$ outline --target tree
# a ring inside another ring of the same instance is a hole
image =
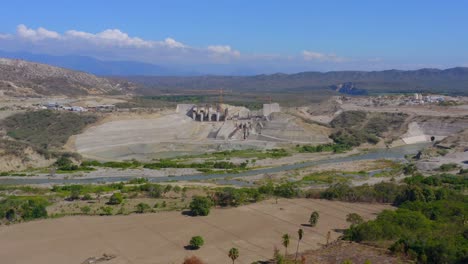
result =
[[[295,259],[295,263],[297,260],[298,253],[299,247],[299,245],[303,237],[303,231],[304,230],[300,229],[298,231],[298,240],[296,252]]]
[[[190,247],[194,249],[198,249],[202,246],[204,245],[204,239],[200,236],[196,236],[192,237],[189,243]]]
[[[211,206],[212,206],[212,202],[208,197],[196,196],[195,196],[189,206],[191,211],[192,215],[197,216],[205,216],[209,214]]]
[[[346,221],[350,223],[352,225],[356,225],[360,224],[364,222],[363,218],[358,214],[356,213],[351,213],[347,215]]]
[[[236,259],[239,257],[239,250],[236,248],[232,248],[229,250],[229,254],[228,255],[231,259],[233,263],[234,264]]]
[[[282,244],[285,248],[285,257],[287,254],[287,249],[290,243],[290,238],[289,234],[284,234],[282,237]]]
[[[317,223],[319,219],[319,213],[316,211],[314,211],[311,215],[309,219],[309,223],[312,227],[316,226]]]
[[[122,194],[120,193],[114,193],[110,198],[108,204],[113,205],[117,205],[122,203],[123,199]]]
[[[144,213],[150,210],[151,208],[148,204],[144,203],[140,203],[136,205],[136,212],[139,213]]]

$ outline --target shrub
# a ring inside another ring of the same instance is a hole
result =
[[[92,209],[88,206],[84,206],[82,207],[81,208],[81,212],[84,214],[89,214],[89,213],[91,210]]]
[[[346,221],[350,223],[352,224],[350,225],[355,225],[360,224],[364,222],[363,218],[358,214],[356,213],[351,213],[347,215]]]
[[[200,236],[196,236],[192,237],[189,243],[189,246],[194,249],[198,249],[202,246],[204,245],[204,239]]]
[[[101,208],[101,215],[112,215],[113,209],[113,208],[108,206],[104,206],[102,207]]]
[[[139,213],[143,213],[147,212],[151,210],[151,208],[148,204],[144,203],[140,203],[136,205],[136,212]]]
[[[439,167],[439,170],[442,171],[450,171],[455,170],[460,168],[460,166],[458,164],[454,163],[447,163],[449,164],[444,164]]]
[[[120,193],[114,193],[110,198],[108,204],[113,205],[117,205],[122,203],[123,199],[122,194]]]
[[[195,196],[189,205],[192,215],[197,216],[204,216],[208,215],[212,206],[212,202],[208,197],[196,196]]]
[[[0,201],[0,218],[5,218],[11,222],[18,220],[23,220],[27,221],[39,218],[47,218],[47,213],[46,206],[48,205],[48,201],[42,198],[30,197],[9,197]]]
[[[92,198],[90,194],[88,193],[87,193],[83,195],[82,200],[87,200],[85,201],[92,200]]]
[[[70,200],[71,201],[80,199],[80,191],[77,189],[73,189],[71,192],[70,197],[69,195],[68,200]]]

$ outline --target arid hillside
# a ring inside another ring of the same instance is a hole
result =
[[[130,82],[119,80],[110,80],[105,78],[101,78],[91,74],[55,67],[48,65],[18,60],[0,58],[0,94],[12,96],[50,96],[67,95],[65,96],[88,95],[112,94],[129,93],[135,88]]]

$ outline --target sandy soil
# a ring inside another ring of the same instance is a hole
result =
[[[377,248],[357,243],[344,241],[340,241],[322,249],[309,251],[301,253],[298,259],[300,259],[303,255],[307,264],[329,264],[342,263],[345,261],[350,261],[353,263],[365,263],[367,260],[371,263],[385,264],[396,263],[412,263],[390,253],[390,251],[386,249]]]
[[[328,129],[318,125],[305,123],[292,116],[284,114],[277,114],[274,119],[266,123],[262,131],[262,136],[253,136],[247,140],[223,140],[214,138],[223,126],[223,122],[196,122],[187,116],[169,111],[143,115],[135,114],[126,114],[110,115],[70,140],[68,146],[86,157],[101,160],[120,160],[136,158],[142,160],[150,160],[154,158],[160,158],[203,153],[214,151],[237,149],[269,149],[281,144],[302,142],[315,144],[328,142]]]
[[[241,254],[236,263],[246,264],[256,260],[267,259],[272,256],[274,246],[281,248],[281,236],[288,232],[292,238],[290,252],[294,247],[298,228],[303,228],[305,233],[301,246],[302,250],[315,249],[325,242],[328,231],[348,227],[345,219],[347,214],[353,212],[359,213],[366,219],[374,218],[376,213],[391,206],[374,204],[357,204],[305,199],[280,199],[278,204],[271,200],[231,209],[214,209],[208,217],[192,217],[183,215],[179,212],[173,212],[139,215],[104,217],[68,217],[57,219],[43,220],[9,226],[0,226],[0,259],[5,263],[22,263],[49,264],[80,263],[90,257],[99,257],[104,253],[117,255],[116,258],[105,263],[111,264],[134,263],[142,264],[149,263],[181,263],[185,256],[197,255],[209,263],[229,263],[227,252],[232,247],[237,247]],[[203,235],[206,245],[195,252],[183,249],[193,235]],[[320,219],[317,227],[300,226],[306,223],[310,214],[314,210],[320,211]],[[336,239],[340,234],[332,231],[332,238]]]
[[[361,106],[351,103],[347,103],[340,106],[344,111],[362,110],[360,111],[379,112],[404,113],[411,115],[434,116],[444,117],[448,116],[455,117],[462,117],[467,115],[467,111],[465,107],[445,107],[432,105],[406,106],[391,106],[369,107]]]

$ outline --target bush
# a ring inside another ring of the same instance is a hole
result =
[[[356,213],[351,213],[347,215],[346,221],[350,223],[352,224],[350,225],[355,225],[360,224],[364,222],[363,218],[358,214]]]
[[[439,167],[439,170],[442,171],[451,171],[459,169],[461,167],[458,164],[454,163],[447,163],[449,164],[444,164]]]
[[[117,205],[122,203],[123,199],[122,194],[120,193],[114,193],[110,198],[108,204],[113,205]]]
[[[47,200],[42,198],[30,197],[8,197],[0,202],[0,218],[4,218],[11,222],[19,220],[23,220],[27,221],[39,218],[47,218],[47,212],[46,207],[48,204]]]
[[[70,197],[69,195],[68,200],[70,200],[71,201],[80,199],[80,191],[76,189],[73,189],[71,192]]]
[[[212,206],[212,200],[207,197],[198,196],[194,196],[193,199],[190,204],[190,208],[192,215],[197,216],[204,216],[208,215]]]
[[[151,208],[148,204],[144,203],[140,203],[136,205],[136,212],[139,213],[143,213],[147,212],[151,210]]]
[[[84,207],[80,207],[82,208],[80,209],[83,214],[90,214],[88,213],[92,210],[91,209],[89,206],[82,206]]]
[[[105,207],[101,207],[101,215],[112,215],[113,211],[113,208],[108,206],[103,206]]]
[[[195,236],[193,237],[192,237],[189,243],[189,246],[194,249],[198,249],[202,246],[204,245],[204,241],[202,237],[200,236]]]

